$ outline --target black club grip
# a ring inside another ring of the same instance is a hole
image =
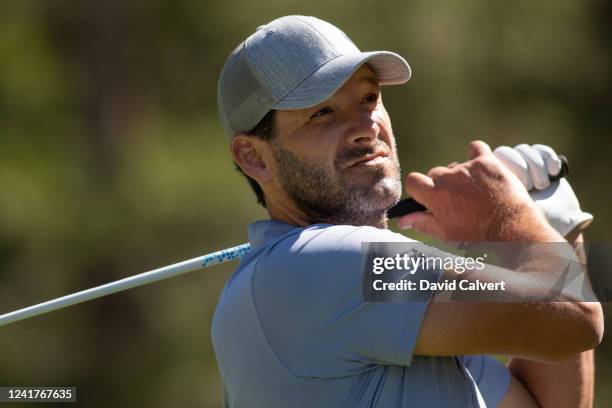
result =
[[[399,218],[404,215],[419,211],[427,211],[426,207],[421,204],[415,200],[411,198],[406,198],[399,201],[397,205],[388,210],[387,214],[389,219]],[[550,176],[550,181],[553,182],[565,177],[569,174],[569,167],[567,158],[563,155],[558,155],[558,156],[562,163],[562,167],[560,173],[554,176]]]

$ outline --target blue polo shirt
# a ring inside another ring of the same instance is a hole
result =
[[[503,398],[509,386],[510,374],[505,366],[489,356],[464,356],[442,357],[414,356],[413,351],[430,298],[413,302],[364,302],[362,297],[361,242],[416,242],[388,230],[364,226],[317,224],[302,228],[275,221],[260,221],[248,226],[252,249],[242,260],[222,291],[212,322],[212,340],[223,383],[224,407],[297,407],[495,407]],[[437,280],[441,271],[432,271],[428,279]]]

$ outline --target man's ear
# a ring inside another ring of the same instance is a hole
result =
[[[244,133],[240,133],[235,135],[231,141],[230,150],[234,161],[242,170],[247,175],[261,184],[273,178],[274,172],[274,166],[272,150],[267,142]]]

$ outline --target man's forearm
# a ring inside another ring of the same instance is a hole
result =
[[[546,363],[514,357],[509,364],[509,368],[515,377],[521,381],[541,407],[559,407],[584,408],[593,406],[594,392],[594,350],[588,350],[562,361],[554,363]],[[573,245],[582,263],[586,265],[586,257],[583,247],[583,236],[578,232],[567,237],[568,242]]]
[[[590,350],[556,363],[544,363],[515,357],[510,360],[509,368],[513,375],[522,382],[542,408],[552,407],[559,408],[582,408],[591,407],[593,403],[594,391],[594,351]]]

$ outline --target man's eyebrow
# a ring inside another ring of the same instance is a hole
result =
[[[357,77],[357,81],[364,83],[368,83],[377,87],[380,87],[380,83],[378,79],[375,75],[366,75],[358,78]],[[309,115],[311,111],[316,111],[329,102],[326,100],[314,106],[305,109],[301,111],[300,115]]]
[[[377,77],[372,75],[369,75],[359,78],[359,81],[362,82],[367,82],[373,85],[378,86],[380,85],[380,83]]]

